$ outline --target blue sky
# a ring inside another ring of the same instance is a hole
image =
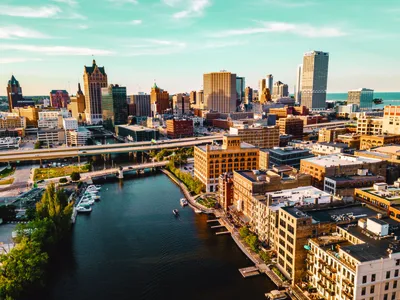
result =
[[[396,0],[154,0],[0,0],[0,83],[4,88],[0,94],[6,95],[5,87],[12,74],[19,80],[26,95],[48,94],[51,89],[65,89],[75,94],[78,81],[82,82],[83,66],[91,64],[93,54],[99,66],[105,66],[109,82],[127,86],[129,95],[138,91],[148,92],[155,79],[159,86],[173,93],[202,89],[202,74],[225,69],[246,78],[246,85],[256,88],[259,79],[270,73],[274,74],[274,81],[280,80],[288,84],[292,93],[295,82],[296,68],[301,63],[303,53],[310,50],[322,50],[330,53],[328,92],[341,92],[360,87],[372,88],[378,91],[400,91],[400,1]]]

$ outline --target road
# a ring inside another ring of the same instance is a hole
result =
[[[31,182],[30,178],[31,174],[31,169],[38,166],[32,165],[28,166],[18,166],[15,171],[13,175],[9,177],[14,178],[14,182],[10,185],[0,188],[0,197],[11,197],[16,196],[21,192],[23,192],[27,190],[29,185]]]

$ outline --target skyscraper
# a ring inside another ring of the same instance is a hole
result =
[[[295,91],[295,98],[298,103],[301,103],[301,87],[302,69],[302,65],[299,65],[297,69],[297,73]]]
[[[204,97],[204,109],[209,110],[217,111],[223,113],[228,113],[236,111],[236,103],[237,99],[236,92],[236,74],[225,71],[220,72],[216,72],[205,74],[203,75]]]
[[[116,84],[116,85],[111,84],[107,87],[101,89],[102,112],[103,124],[110,129],[117,125],[127,124],[128,113],[127,108],[128,110],[126,99],[126,87],[122,87]]]
[[[358,105],[360,109],[365,110],[371,109],[372,107],[373,100],[374,96],[374,90],[365,88],[359,88],[361,89],[352,90],[348,91],[348,97],[347,104],[356,104]]]
[[[236,77],[236,87],[237,99],[236,106],[238,106],[244,101],[245,91],[245,78],[243,77]]]
[[[18,107],[31,106],[35,105],[34,104],[33,100],[29,99],[25,99],[22,94],[22,89],[19,83],[13,75],[9,81],[8,80],[7,93],[9,107],[9,111],[12,112],[13,108]]]
[[[284,82],[278,81],[273,85],[273,87],[272,98],[277,99],[277,98],[286,97],[289,95],[288,86],[289,85],[282,83]]]
[[[85,94],[86,108],[85,112],[86,116],[86,121],[90,124],[96,124],[102,121],[101,91],[101,88],[105,88],[108,84],[107,77],[104,67],[98,67],[94,59],[92,66],[85,66],[83,75]]]
[[[154,85],[151,90],[150,98],[151,104],[151,109],[152,117],[155,117],[157,113],[158,114],[165,114],[170,107],[169,102],[169,93],[159,88],[155,82]]]
[[[268,74],[267,76],[266,74],[266,86],[270,91],[271,93],[273,86],[273,76],[272,74]]]
[[[253,100],[253,89],[250,87],[246,87],[245,92],[245,97],[244,104],[247,105],[251,104]]]
[[[267,87],[266,84],[266,79],[264,78],[260,80],[259,79],[259,84],[258,91],[261,92]]]
[[[327,85],[328,73],[329,53],[320,51],[312,51],[304,54],[303,61],[303,66],[301,88],[301,92],[302,104],[310,109],[324,109],[326,105],[326,97]]]
[[[150,95],[146,94],[142,92],[139,92],[138,95],[131,95],[130,98],[130,103],[136,105],[136,116],[146,116],[150,117],[151,115]]]

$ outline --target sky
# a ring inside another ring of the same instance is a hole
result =
[[[172,93],[185,92],[202,89],[203,73],[226,70],[246,78],[246,86],[257,88],[259,80],[269,74],[274,74],[274,81],[287,82],[291,93],[295,86],[297,65],[301,64],[304,51],[317,50],[329,52],[328,92],[343,92],[362,87],[371,88],[377,91],[400,91],[400,1],[396,0],[0,0],[0,95],[6,95],[7,82],[13,74],[21,84],[24,95],[47,95],[51,89],[66,89],[73,94],[77,91],[77,82],[82,82],[84,65],[91,65],[94,57],[99,66],[104,66],[110,83],[126,86],[128,94],[149,91],[155,80],[158,86]]]

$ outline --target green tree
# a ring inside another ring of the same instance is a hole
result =
[[[43,144],[39,141],[36,141],[34,145],[34,149],[40,149],[42,145]]]
[[[42,286],[43,284],[45,265],[47,264],[48,258],[47,253],[41,251],[40,243],[24,238],[8,253],[0,256],[0,298],[14,299],[21,295],[22,292],[29,288],[33,287]]]
[[[253,234],[249,234],[245,239],[246,242],[249,246],[254,252],[258,252],[259,250],[259,242],[257,236]]]
[[[16,214],[15,209],[17,208],[13,205],[9,205],[7,206],[0,206],[0,218],[4,220],[5,221],[10,221],[15,219]]]
[[[239,231],[240,236],[244,239],[245,238],[250,234],[249,228],[245,226],[244,226],[240,228]]]
[[[81,177],[79,172],[72,172],[70,176],[71,180],[74,181],[79,181]]]
[[[59,183],[67,183],[68,182],[67,178],[64,177],[59,179]]]

